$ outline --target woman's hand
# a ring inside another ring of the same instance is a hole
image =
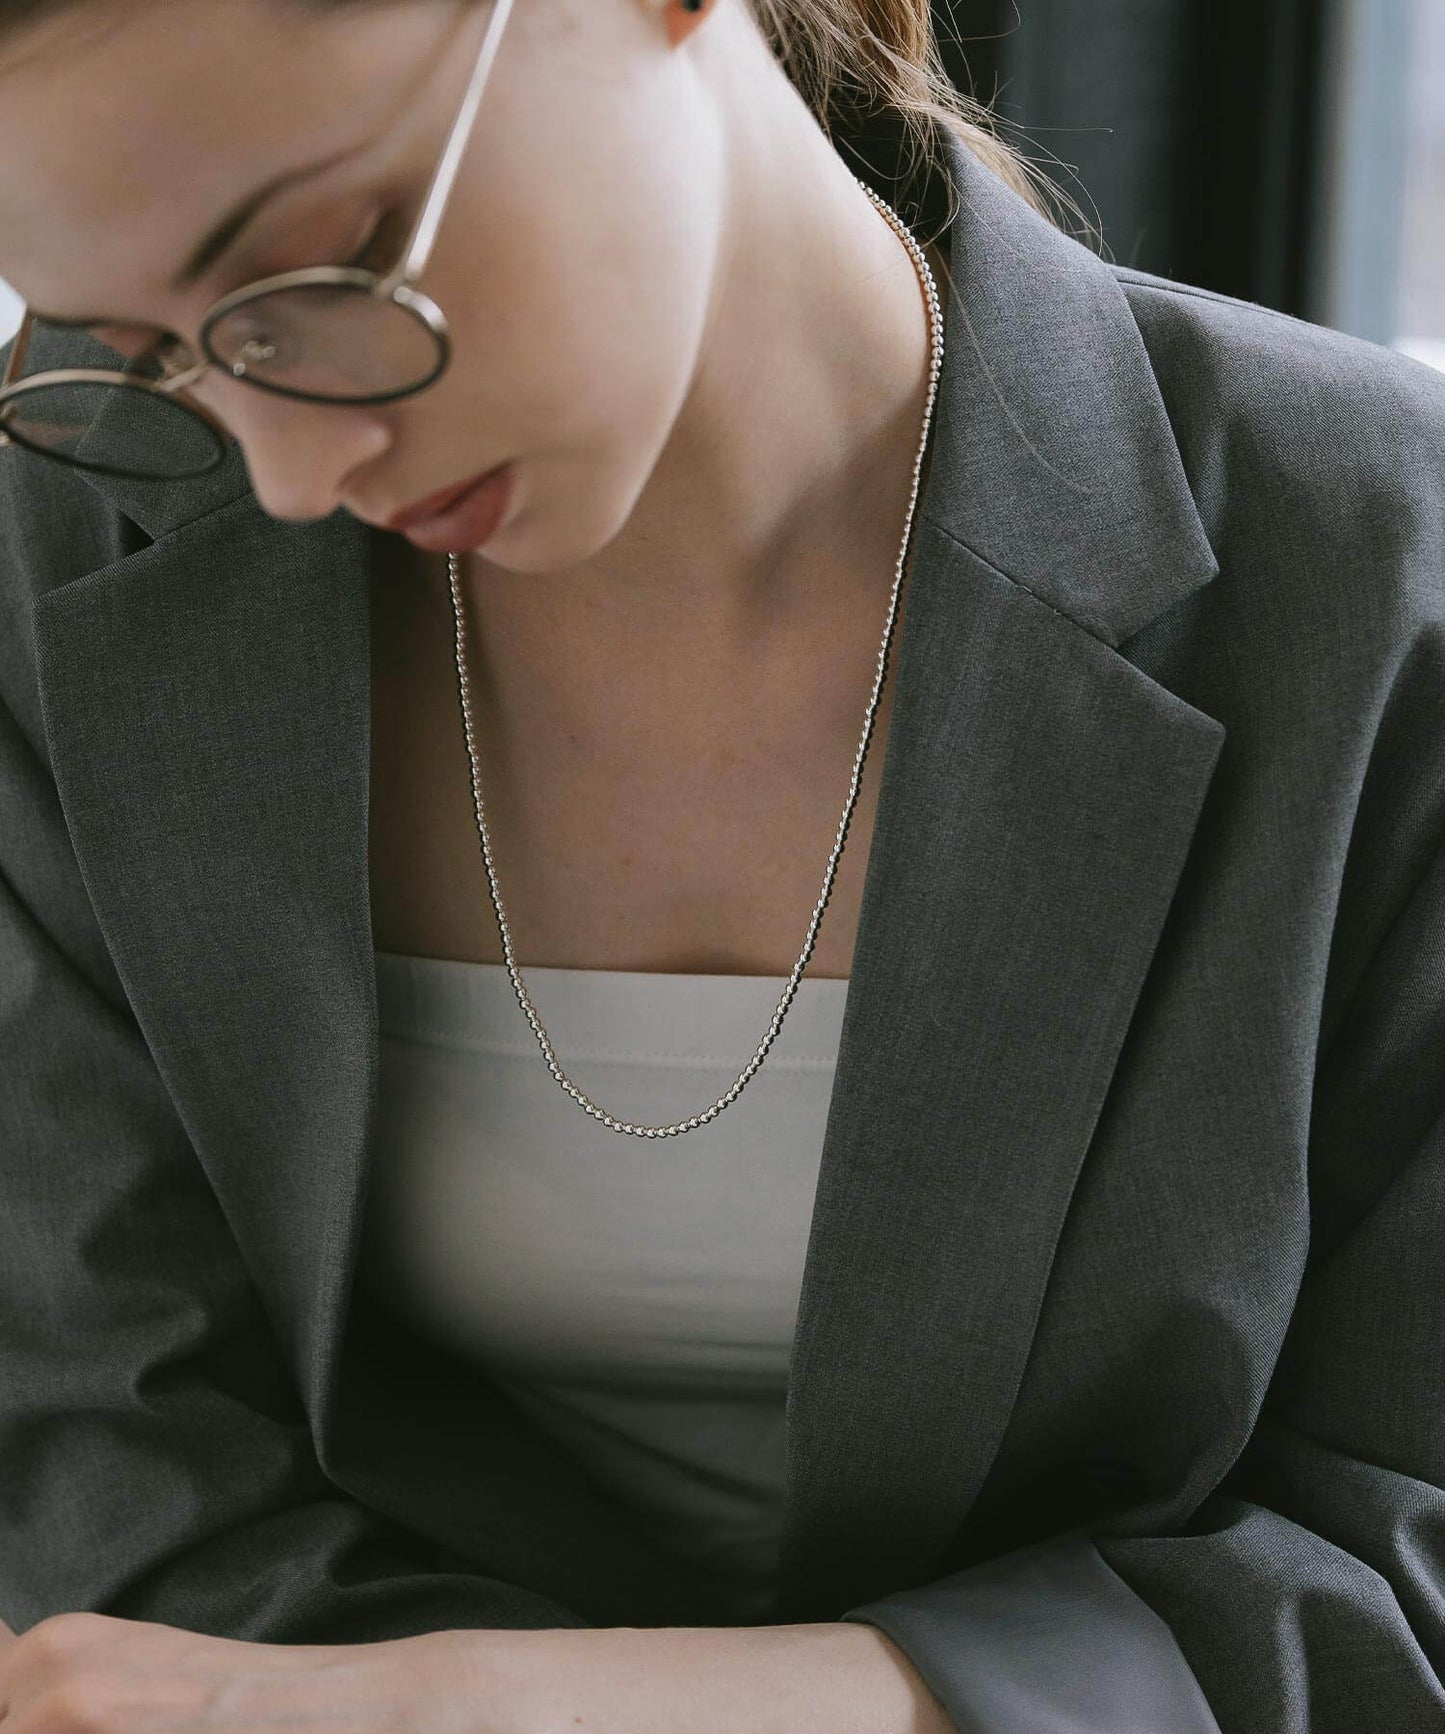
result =
[[[875,1627],[847,1622],[735,1628],[466,1629],[356,1645],[273,1645],[210,1637],[158,1624],[82,1613],[54,1615],[17,1638],[0,1638],[0,1734],[341,1734],[679,1734],[813,1734],[951,1734],[952,1725],[902,1655]]]

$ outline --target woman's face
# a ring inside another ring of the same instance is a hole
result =
[[[655,0],[515,0],[422,286],[448,317],[454,348],[451,367],[425,392],[386,404],[337,407],[282,399],[211,371],[194,393],[240,440],[260,505],[279,519],[312,519],[342,506],[377,524],[414,499],[511,459],[517,464],[508,526],[534,502],[544,520],[569,526],[579,550],[622,522],[653,466],[686,395],[706,325],[723,202],[720,131],[692,50],[672,50]],[[278,0],[94,0],[0,42],[0,274],[41,311],[174,331],[195,349],[202,315],[221,294],[266,274],[352,258],[380,215],[385,227],[369,264],[388,269],[415,217],[473,67],[493,0],[386,0],[316,12]],[[201,282],[177,292],[170,279],[220,217],[271,176],[320,167],[272,200]],[[96,330],[103,340],[134,349],[138,332]],[[569,550],[535,548],[537,565],[560,564]],[[698,29],[702,37],[722,21],[722,7]]]

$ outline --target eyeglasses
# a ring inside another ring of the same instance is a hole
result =
[[[448,324],[439,306],[413,286],[427,264],[513,0],[490,0],[495,9],[487,23],[477,61],[419,213],[396,265],[385,275],[357,266],[315,266],[270,276],[223,296],[207,312],[198,333],[206,359],[198,360],[180,340],[164,339],[122,370],[69,368],[18,378],[36,321],[26,310],[0,385],[0,446],[13,444],[75,467],[142,479],[182,479],[204,474],[222,464],[233,437],[217,418],[182,394],[214,365],[255,388],[315,403],[373,403],[389,401],[423,391],[448,367],[452,352]]]

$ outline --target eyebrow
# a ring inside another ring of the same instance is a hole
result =
[[[350,146],[321,160],[282,172],[258,187],[235,205],[205,236],[173,277],[170,286],[172,292],[178,293],[192,286],[218,264],[267,203],[290,187],[304,182],[357,154],[368,144],[368,140]],[[61,318],[48,314],[32,304],[27,304],[28,311],[47,324],[64,328],[97,325],[129,325],[146,323],[132,319],[98,314]]]

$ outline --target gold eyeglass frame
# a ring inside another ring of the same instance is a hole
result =
[[[36,318],[26,309],[0,386],[0,448],[11,444],[73,467],[147,480],[183,480],[206,474],[223,463],[233,436],[209,411],[179,394],[215,365],[247,385],[304,401],[347,404],[378,403],[412,395],[431,385],[449,365],[452,354],[449,326],[439,306],[413,286],[427,265],[513,1],[495,0],[474,67],[418,215],[396,264],[385,274],[354,266],[312,266],[269,276],[230,292],[211,306],[202,323],[199,336],[207,358],[180,366],[173,353],[180,339],[161,346],[166,375],[156,382],[111,369],[54,369],[19,379]],[[241,304],[272,291],[317,284],[362,288],[375,298],[400,305],[427,328],[438,346],[438,366],[425,380],[400,390],[365,397],[339,398],[270,384],[247,374],[245,360],[229,364],[210,350],[207,339],[213,324]],[[218,437],[216,457],[206,468],[179,476],[150,475],[87,462],[38,447],[4,430],[4,405],[37,388],[74,383],[100,383],[159,394],[204,423]]]

